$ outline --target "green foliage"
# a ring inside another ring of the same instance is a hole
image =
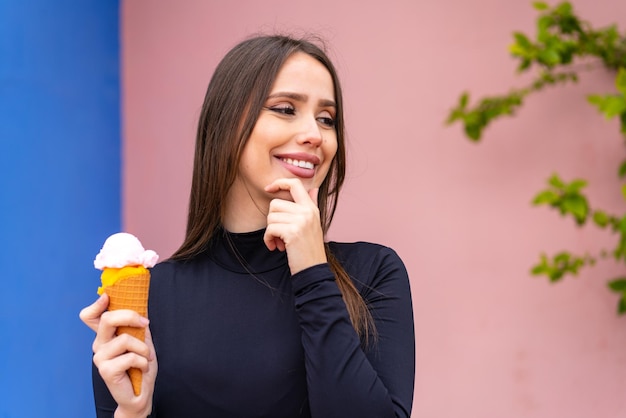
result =
[[[616,78],[616,88],[620,94],[594,95],[589,95],[587,99],[591,104],[596,106],[599,111],[604,114],[604,115],[607,120],[615,117],[619,117],[621,122],[621,130],[622,134],[626,135],[626,67],[623,67],[618,70],[618,74]]]
[[[619,294],[620,298],[618,304],[618,314],[626,314],[626,278],[622,278],[614,279],[608,283],[608,287],[613,291]]]
[[[482,133],[492,120],[505,115],[514,115],[516,109],[520,107],[523,103],[523,99],[530,93],[541,90],[546,86],[562,83],[569,81],[577,82],[577,74],[569,72],[558,73],[554,72],[542,72],[530,85],[524,88],[511,90],[509,94],[498,96],[486,97],[480,100],[478,104],[473,108],[468,108],[468,103],[470,98],[469,91],[462,94],[456,107],[451,110],[446,123],[449,124],[459,120],[463,122],[466,135],[472,140],[477,141],[481,140]]]
[[[533,200],[533,205],[539,205],[546,204],[559,210],[562,216],[569,214],[573,216],[578,225],[583,225],[587,219],[589,211],[589,205],[586,197],[579,192],[588,184],[585,180],[575,180],[568,184],[563,182],[556,173],[548,181],[549,188],[538,193]]]
[[[626,160],[624,160],[621,164],[618,170],[618,175],[620,178],[624,178],[622,177],[626,176]]]
[[[494,119],[503,115],[512,115],[515,109],[521,105],[525,93],[519,90],[510,93],[509,95],[496,97],[489,97],[482,99],[476,108],[472,109],[467,109],[467,104],[469,100],[469,93],[464,93],[460,98],[457,107],[453,109],[446,123],[451,123],[457,120],[462,120],[463,122],[466,135],[471,139],[477,141],[480,139],[483,129]]]
[[[578,81],[580,70],[590,70],[590,66],[575,68],[576,63],[583,59],[588,63],[593,60],[603,67],[616,72],[615,84],[616,92],[590,95],[586,99],[607,119],[618,118],[621,132],[626,139],[626,35],[621,35],[615,25],[597,29],[577,16],[569,2],[563,2],[552,7],[544,2],[536,2],[532,4],[539,14],[536,23],[536,35],[532,37],[520,32],[513,32],[513,41],[508,50],[518,62],[517,71],[521,73],[535,70],[534,80],[524,88],[511,89],[510,93],[482,98],[474,105],[470,105],[470,92],[464,92],[449,113],[446,123],[462,122],[466,136],[471,140],[478,142],[491,122],[503,116],[512,116],[522,105],[526,97],[547,87]],[[558,211],[561,216],[572,217],[578,227],[589,223],[616,236],[617,243],[612,250],[602,250],[598,257],[606,258],[612,255],[617,262],[626,263],[626,215],[617,216],[600,209],[591,209],[587,198],[582,191],[588,185],[584,179],[576,179],[568,183],[561,179],[556,173],[547,180],[548,187],[538,192],[531,203],[537,206],[547,206]],[[530,270],[532,275],[545,276],[552,282],[557,282],[567,275],[577,275],[581,268],[594,265],[598,259],[589,255],[577,256],[565,251],[550,257],[541,253],[539,262]],[[608,283],[609,288],[620,295],[617,311],[621,314],[626,314],[626,278],[617,278]],[[626,158],[617,170],[619,178],[626,178]],[[626,184],[620,189],[626,201]]]
[[[595,30],[586,22],[581,20],[576,16],[570,3],[565,2],[551,8],[546,3],[538,2],[533,5],[540,13],[536,26],[537,32],[534,39],[520,32],[513,32],[514,42],[509,48],[510,54],[519,61],[517,70],[521,73],[535,68],[537,72],[534,81],[524,88],[513,89],[507,94],[487,97],[482,99],[474,106],[469,105],[469,92],[463,93],[457,105],[450,112],[446,123],[462,122],[467,136],[474,141],[479,141],[485,128],[494,120],[501,116],[512,116],[523,103],[525,97],[548,86],[578,81],[578,73],[572,69],[574,61],[582,58],[599,60],[604,67],[617,71],[616,84],[618,94],[589,96],[589,101],[597,107],[608,118],[619,117],[622,131],[626,136],[626,36],[620,35],[615,25]]]
[[[543,253],[540,257],[540,262],[531,269],[531,274],[536,275],[545,275],[549,278],[551,282],[556,282],[563,278],[565,274],[570,274],[577,275],[581,267],[588,265],[594,265],[596,261],[593,257],[586,255],[582,257],[572,255],[572,254],[566,251],[564,251],[557,254],[551,259]]]

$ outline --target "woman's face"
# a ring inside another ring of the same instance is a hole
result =
[[[336,113],[334,86],[330,73],[322,64],[308,54],[297,52],[287,59],[278,74],[242,153],[238,176],[229,193],[229,206],[246,205],[265,210],[273,198],[292,200],[288,190],[272,194],[265,192],[264,188],[275,180],[281,178],[299,178],[307,191],[320,186],[327,174],[337,150],[337,136],[334,124]]]

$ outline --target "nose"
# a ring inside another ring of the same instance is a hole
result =
[[[309,145],[314,147],[318,147],[322,144],[323,140],[322,135],[322,131],[317,121],[314,116],[302,118],[302,121],[300,131],[297,136],[297,143],[301,145]]]

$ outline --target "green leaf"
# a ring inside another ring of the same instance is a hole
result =
[[[626,112],[626,97],[617,95],[613,96],[608,95],[610,96],[606,96],[605,106],[604,107],[603,112],[605,115],[606,119],[610,119],[621,114]]]
[[[618,173],[619,177],[622,178],[626,175],[626,160],[624,160],[621,164],[619,168]]]
[[[626,256],[626,236],[623,231],[624,225],[624,219],[623,217],[619,224],[618,231],[622,233],[620,237],[619,241],[616,247],[613,251],[613,256],[616,260],[620,260],[621,258]]]
[[[617,279],[613,280],[608,283],[608,286],[612,291],[617,292],[626,292],[626,278],[622,277]]]
[[[546,273],[546,266],[542,265],[535,265],[531,270],[531,274],[536,276],[539,275]]]
[[[609,217],[608,216],[605,212],[598,210],[593,213],[593,220],[595,224],[602,228],[604,228],[608,225],[609,221]]]
[[[626,294],[623,294],[621,298],[619,299],[618,304],[618,308],[617,310],[619,315],[626,313]]]
[[[554,173],[548,180],[548,184],[558,189],[562,189],[566,186],[565,185],[558,175],[558,174]]]
[[[626,68],[622,67],[620,67],[616,79],[616,87],[619,92],[624,96],[626,96]]]
[[[561,252],[554,257],[554,263],[558,265],[563,265],[568,263],[571,257],[570,253],[566,252]]]
[[[619,224],[619,230],[622,234],[626,234],[626,215],[620,219]],[[621,242],[622,244],[622,241],[625,245],[626,243],[625,237],[622,237]]]
[[[583,196],[579,195],[569,195],[564,197],[561,203],[561,208],[565,211],[571,213],[576,219],[579,224],[583,224],[586,219],[588,211],[588,205],[586,200]]]
[[[564,16],[568,16],[572,14],[572,5],[568,2],[563,2],[558,5],[555,9],[556,13]]]
[[[548,15],[545,15],[540,17],[537,21],[537,25],[538,33],[537,37],[541,40],[543,38],[544,38],[549,35],[548,30],[548,28],[552,25],[554,21],[553,17]]]
[[[445,124],[449,125],[462,118],[462,114],[459,110],[455,109],[453,110],[452,110],[448,116],[448,117],[445,122]]]
[[[561,62],[561,57],[559,53],[556,49],[546,49],[538,52],[538,60],[549,67],[552,67]]]
[[[514,32],[513,35],[515,39],[517,45],[524,51],[531,49],[533,45],[526,35],[520,32]]]
[[[566,186],[565,191],[569,193],[577,193],[583,188],[587,186],[587,181],[580,179],[575,179],[575,180],[568,184]]]
[[[596,260],[588,255],[582,257],[573,255],[566,251],[556,254],[550,261],[545,254],[541,254],[539,263],[532,267],[531,274],[536,275],[544,275],[548,277],[551,282],[556,282],[562,279],[567,274],[576,276],[581,268],[586,265],[592,265]]]
[[[549,7],[547,3],[543,2],[535,2],[534,1],[533,6],[536,10],[541,11],[549,9]]]
[[[459,109],[460,109],[464,110],[466,107],[468,103],[469,99],[469,94],[468,92],[464,92],[461,96],[459,100]]]
[[[557,282],[561,280],[564,276],[565,272],[564,270],[555,270],[550,273],[550,281],[553,282]]]
[[[544,190],[536,195],[532,202],[533,205],[549,204],[550,205],[558,201],[560,197],[555,191],[551,190]]]
[[[530,66],[532,62],[530,59],[526,58],[522,59],[517,69],[517,72],[522,72],[528,69]]]
[[[479,124],[467,122],[465,123],[465,127],[464,129],[466,134],[469,138],[475,142],[477,142],[480,140],[482,132],[482,128]]]
[[[513,43],[509,45],[508,49],[510,53],[514,56],[520,57],[524,57],[526,54],[526,50],[522,49],[517,43]]]
[[[599,108],[600,108],[604,101],[604,97],[599,95],[591,95],[587,96],[587,99],[590,104],[594,105]]]
[[[590,95],[587,99],[590,103],[596,106],[600,112],[604,114],[607,120],[621,114],[626,113],[626,97],[618,95]]]
[[[570,265],[570,270],[575,274],[577,274],[580,268],[585,265],[585,260],[581,258],[576,258],[573,262],[571,266]]]
[[[626,184],[621,187],[622,194],[625,200],[626,200]]]

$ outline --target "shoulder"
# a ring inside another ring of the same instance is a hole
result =
[[[151,279],[151,290],[157,290],[167,292],[167,289],[174,287],[184,279],[187,284],[189,282],[188,278],[195,276],[194,271],[198,269],[198,264],[195,260],[187,261],[182,261],[169,259],[160,262],[150,269]]]
[[[158,295],[168,291],[167,290],[168,289],[175,285],[176,279],[180,272],[180,263],[175,261],[167,260],[158,263],[154,267],[150,268],[150,298],[153,299]]]
[[[172,260],[166,260],[156,264],[155,266],[150,269],[151,279],[159,278],[158,279],[164,278],[165,279],[174,277],[180,269],[182,263]]]
[[[197,256],[192,258],[183,260],[173,259],[167,259],[160,262],[150,269],[152,276],[162,277],[166,278],[178,275],[191,274],[196,270],[207,267],[206,266],[211,263],[208,257],[201,256]]]
[[[352,242],[339,242],[331,241],[328,243],[333,253],[338,257],[342,256],[353,257],[366,257],[381,254],[396,254],[392,248],[380,244],[362,241]]]
[[[180,304],[190,300],[194,295],[199,293],[198,287],[202,284],[201,276],[198,272],[200,262],[194,261],[163,260],[150,269],[149,311],[152,319],[162,319],[180,306]]]
[[[367,287],[379,287],[384,281],[393,280],[408,281],[408,277],[404,263],[395,250],[389,247],[375,243],[365,242],[341,243],[343,242],[328,242],[332,253],[337,259],[355,283],[358,288]]]
[[[396,252],[392,248],[379,244],[361,241],[349,243],[330,241],[329,245],[332,252],[345,268],[352,265],[368,265],[371,267],[382,264],[404,264]]]

